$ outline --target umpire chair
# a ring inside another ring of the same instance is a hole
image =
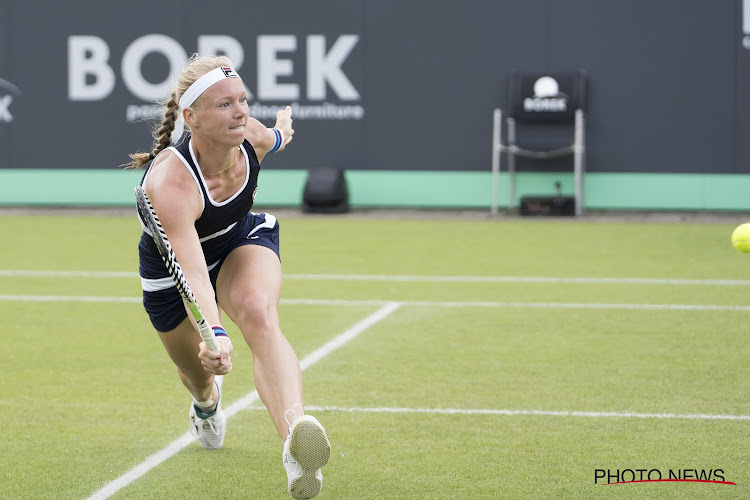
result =
[[[516,193],[516,157],[523,157],[538,160],[545,160],[568,156],[573,156],[575,200],[574,214],[579,217],[583,211],[584,198],[583,187],[583,177],[585,169],[585,108],[586,74],[584,70],[573,72],[522,72],[514,70],[510,73],[508,93],[508,111],[505,118],[506,133],[503,139],[503,111],[495,108],[493,115],[492,182],[493,186],[491,214],[495,215],[498,211],[499,175],[503,153],[507,155],[509,193],[508,208],[511,212],[515,209]]]

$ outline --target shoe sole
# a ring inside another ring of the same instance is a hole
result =
[[[330,443],[322,426],[313,416],[305,415],[298,418],[295,422],[291,431],[290,446],[290,452],[292,456],[302,467],[305,472],[311,471],[314,476],[315,471],[326,465],[330,457]]]
[[[290,445],[290,453],[302,468],[302,475],[294,479],[289,486],[289,491],[292,497],[299,500],[314,498],[322,489],[322,478],[315,477],[318,470],[327,464],[330,457],[330,444],[323,428],[313,416],[302,416],[296,420],[291,432]]]
[[[292,497],[297,500],[305,500],[310,499],[318,495],[322,489],[322,482],[315,477],[315,472],[309,472],[305,471],[302,475],[294,479],[289,486],[289,492]]]

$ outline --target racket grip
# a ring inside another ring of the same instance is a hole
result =
[[[207,348],[212,351],[217,353],[221,353],[221,348],[219,343],[211,328],[205,320],[203,320],[198,324],[199,328],[199,333]]]

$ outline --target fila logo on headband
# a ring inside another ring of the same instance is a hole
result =
[[[228,78],[233,77],[238,77],[238,76],[234,70],[230,67],[221,67],[221,69],[226,77]]]

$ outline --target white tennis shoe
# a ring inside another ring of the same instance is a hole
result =
[[[309,499],[314,497],[322,490],[323,477],[320,469],[327,464],[330,457],[330,444],[324,429],[315,417],[304,415],[296,418],[290,427],[290,431],[283,448],[283,461],[288,477],[288,491],[294,499]]]
[[[214,383],[217,388],[218,400],[216,409],[212,412],[207,414],[203,412],[191,401],[189,413],[190,427],[190,433],[197,437],[203,448],[208,449],[218,449],[222,447],[224,440],[226,429],[226,418],[221,406],[221,387],[223,380],[223,376],[217,375],[214,379]]]

